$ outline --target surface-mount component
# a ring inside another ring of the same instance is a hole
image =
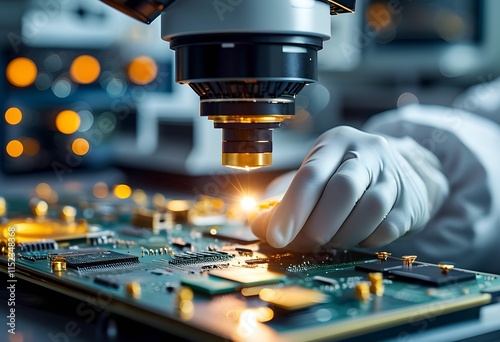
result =
[[[181,318],[185,320],[188,320],[192,318],[194,307],[193,298],[194,300],[194,294],[191,288],[185,286],[181,286],[175,293],[175,305]]]
[[[127,295],[131,297],[131,298],[138,299],[142,296],[141,295],[142,292],[140,283],[132,281],[130,282],[128,282],[125,286],[125,288]]]
[[[383,275],[382,273],[378,272],[368,273],[368,277],[370,284],[370,292],[373,294],[377,296],[382,296],[384,292]]]
[[[440,269],[443,274],[447,274],[450,270],[454,268],[454,265],[450,264],[439,264],[437,265],[439,269]]]
[[[376,254],[379,261],[386,261],[391,254],[391,253],[383,251],[379,252],[374,253]]]
[[[50,263],[52,271],[61,271],[66,270],[67,266],[67,264],[65,258],[61,256],[56,256],[52,258]]]
[[[354,295],[357,299],[362,301],[366,301],[370,299],[370,283],[366,282],[359,282],[355,285],[354,290]]]
[[[186,276],[181,278],[181,284],[189,287],[196,291],[212,295],[219,294],[234,292],[238,290],[242,285],[238,283],[233,281],[226,280],[221,278],[206,276],[201,277],[193,276]]]
[[[35,261],[40,260],[44,260],[48,259],[48,252],[41,252],[35,251],[37,252],[21,252],[17,255],[21,258],[25,260]]]
[[[164,212],[156,211],[144,208],[137,208],[132,212],[131,223],[135,226],[141,228],[146,228],[150,229],[155,232],[161,230],[171,229],[174,224],[174,219],[172,213],[168,212]]]
[[[139,262],[139,258],[136,256],[124,254],[112,251],[97,249],[91,249],[89,250],[78,250],[65,252],[51,255],[51,259],[58,257],[64,257],[68,268],[75,269],[79,271],[90,271],[105,270],[108,268],[124,268],[132,266]]]
[[[389,270],[390,274],[402,279],[409,281],[415,281],[437,286],[471,280],[473,280],[477,277],[475,273],[456,270],[450,270],[446,273],[443,273],[437,266],[431,265],[425,265],[427,266],[414,267],[407,269]]]
[[[39,240],[41,241],[26,242],[20,243],[19,246],[20,252],[36,252],[54,250],[58,249],[58,245],[56,241],[52,240]]]
[[[209,272],[210,275],[243,284],[247,286],[252,286],[259,285],[282,282],[286,279],[286,275],[275,272],[269,271],[265,269],[245,268],[232,268],[228,269],[223,269],[213,270]]]
[[[188,252],[175,254],[169,262],[171,264],[180,266],[184,265],[203,264],[210,264],[214,265],[231,260],[234,256],[224,252],[220,251],[200,251],[196,252]]]
[[[289,311],[293,311],[306,308],[315,305],[328,302],[331,298],[329,296],[317,290],[296,286],[287,287],[278,289],[264,289],[260,291],[259,298],[264,301],[269,303],[278,308]]]
[[[412,266],[412,265],[415,261],[417,257],[416,255],[406,255],[401,257],[402,261],[403,259],[403,265],[409,267],[407,266]]]
[[[293,258],[293,254],[289,253],[283,253],[279,254],[273,254],[268,257],[263,258],[263,257],[245,260],[245,264],[246,263],[250,265],[261,264],[276,262],[280,262],[284,260]]]

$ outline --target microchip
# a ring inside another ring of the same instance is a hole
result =
[[[46,252],[26,252],[22,253],[19,253],[19,257],[20,257],[23,259],[32,261],[43,260],[48,259],[48,253]]]
[[[213,270],[209,272],[210,275],[232,281],[243,284],[247,286],[252,286],[283,282],[287,277],[283,274],[269,271],[264,269],[246,268],[232,268],[230,269],[221,269]]]
[[[206,263],[215,265],[221,262],[225,262],[235,257],[225,252],[217,251],[199,251],[197,252],[188,252],[176,254],[174,255],[172,260],[169,261],[169,263],[177,266],[199,264],[206,264]]]
[[[181,279],[181,284],[186,285],[190,287],[195,291],[206,293],[211,295],[227,293],[234,292],[238,290],[241,284],[235,282],[215,277],[193,277],[187,276],[182,278]]]
[[[307,308],[314,305],[328,302],[331,298],[329,296],[319,291],[298,286],[291,286],[279,289],[263,289],[259,294],[260,299],[269,303],[280,309],[289,311],[293,311]]]
[[[67,267],[81,271],[92,271],[105,270],[111,268],[127,268],[140,262],[137,256],[128,255],[112,251],[97,249],[93,249],[91,250],[83,250],[71,251],[50,255],[51,257],[60,256],[65,258]]]
[[[52,240],[39,240],[41,241],[28,242],[24,242],[19,245],[21,253],[22,252],[40,252],[45,251],[54,250],[58,249],[58,245],[56,241]]]
[[[454,283],[476,279],[476,274],[474,273],[451,269],[447,273],[443,273],[437,266],[428,265],[426,266],[409,268],[389,271],[390,275],[394,275],[403,280],[409,280],[424,283],[435,286],[439,286]]]

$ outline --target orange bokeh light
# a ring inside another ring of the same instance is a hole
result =
[[[132,192],[131,188],[127,185],[123,184],[118,184],[120,185],[116,185],[113,192],[116,197],[120,199],[125,199],[131,196]]]
[[[106,197],[108,195],[109,189],[106,183],[102,182],[98,182],[94,185],[93,189],[93,193],[95,197],[102,199]]]
[[[140,56],[133,59],[128,66],[127,72],[130,80],[134,83],[139,85],[143,85],[147,84],[151,82],[156,78],[158,71],[158,67],[156,62],[151,58],[147,56]]]
[[[81,55],[75,59],[72,63],[70,67],[70,75],[73,81],[82,84],[88,84],[93,82],[97,79],[99,75],[101,70],[99,61],[95,57],[88,55]]]
[[[57,115],[55,123],[57,130],[64,134],[71,134],[77,131],[80,125],[81,121],[79,115],[75,111],[69,110],[64,110]]]
[[[7,144],[6,149],[7,154],[11,157],[16,158],[22,155],[24,148],[22,144],[19,140],[12,140]]]
[[[37,68],[35,64],[31,59],[24,57],[19,57],[14,59],[9,62],[6,68],[6,77],[9,82],[13,85],[19,87],[26,87],[31,85],[35,80],[37,76]]]
[[[20,109],[15,107],[10,107],[5,113],[5,119],[7,123],[11,125],[15,125],[21,122],[23,116],[21,111]]]
[[[82,156],[88,153],[90,146],[88,141],[82,138],[76,138],[72,144],[72,151],[77,155]]]

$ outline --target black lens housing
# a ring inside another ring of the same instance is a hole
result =
[[[187,83],[200,97],[200,114],[214,119],[214,128],[223,128],[223,153],[263,153],[272,152],[272,129],[279,127],[283,120],[295,114],[294,98],[306,84],[317,81],[317,53],[322,47],[322,39],[318,37],[293,35],[235,34],[220,34],[176,37],[171,42],[171,48],[176,51],[176,82]]]

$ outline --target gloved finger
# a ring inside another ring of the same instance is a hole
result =
[[[266,239],[271,246],[278,248],[286,247],[296,236],[305,223],[310,214],[321,196],[325,187],[331,176],[335,172],[343,157],[343,153],[337,145],[332,144],[323,146],[324,148],[314,150],[309,156],[297,173],[271,220],[268,228]]]
[[[428,221],[430,216],[426,186],[414,170],[410,168],[406,168],[408,173],[405,177],[405,185],[398,197],[397,201],[391,211],[372,234],[366,239],[359,244],[362,246],[378,247],[389,243],[401,237],[411,230],[416,231],[424,227]],[[406,164],[406,160],[401,160],[400,165]]]
[[[358,201],[361,198],[371,182],[371,174],[364,162],[357,158],[352,158],[344,162],[330,179],[320,199],[303,228],[304,233],[314,245],[309,246],[312,248],[318,245],[323,245],[330,241],[350,214]]]
[[[381,175],[381,181],[370,187],[364,194],[358,202],[353,210],[337,232],[332,238],[328,245],[339,248],[349,248],[356,245],[370,236],[392,209],[397,199],[398,194],[398,190],[396,182],[392,177],[388,179],[385,175]]]
[[[411,219],[405,211],[399,207],[392,210],[371,235],[359,243],[360,246],[365,247],[381,247],[394,241],[408,232],[411,226]]]
[[[277,208],[277,206],[270,209],[262,210],[251,222],[251,228],[253,233],[259,238],[264,241],[266,241],[266,236],[269,225],[270,220]]]
[[[264,194],[264,198],[268,199],[269,198],[280,198],[280,200],[289,187],[292,181],[296,174],[296,171],[292,171],[284,174],[272,180],[270,184],[267,187]]]

